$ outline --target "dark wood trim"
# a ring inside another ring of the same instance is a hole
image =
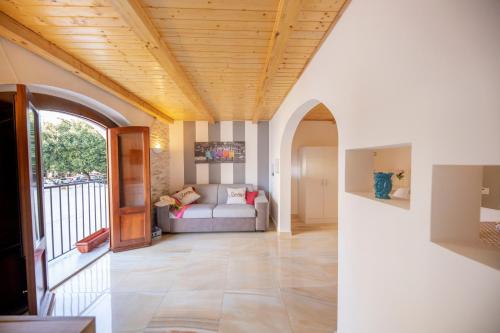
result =
[[[113,128],[118,126],[113,120],[91,108],[86,106],[69,100],[54,96],[37,93],[33,93],[33,104],[37,109],[41,110],[54,111],[77,116],[95,123],[106,128]]]
[[[53,306],[54,295],[46,290],[45,291],[40,304],[40,309],[37,300],[37,296],[38,292],[36,284],[37,275],[35,264],[35,247],[33,235],[32,209],[31,194],[30,155],[28,137],[28,109],[30,108],[29,93],[25,85],[17,85],[17,91],[15,95],[15,113],[16,135],[18,168],[19,186],[19,203],[20,207],[23,248],[23,253],[26,263],[26,272],[29,314],[38,315],[46,316]],[[37,152],[38,184],[42,184],[41,179],[41,157],[39,131],[37,127],[36,148]],[[43,197],[38,196],[39,200],[38,205],[43,235],[41,242],[45,242],[45,232],[43,220]],[[45,259],[43,270],[43,279],[44,287],[47,288],[47,265]],[[41,189],[39,185],[37,190],[40,194]],[[45,244],[41,244],[43,248],[45,252]],[[36,120],[34,125],[37,126]]]
[[[44,192],[42,187],[43,181],[43,164],[41,140],[40,116],[39,112],[32,102],[33,96],[28,90],[28,107],[34,110],[35,120],[34,124],[36,133],[35,142],[35,146],[37,158],[37,180],[38,188],[37,186],[38,198],[38,212],[41,223],[41,228],[40,232],[42,241],[43,244],[37,246],[43,248],[44,253],[43,258],[43,282],[46,289],[41,302],[40,307],[38,310],[38,315],[46,316],[52,312],[55,300],[55,295],[51,292],[48,291],[48,269],[47,254],[45,221],[44,208],[45,199],[44,198]]]
[[[26,262],[26,266],[28,302],[28,306],[31,315],[37,313],[31,313],[31,309],[37,309],[36,294],[36,289],[34,285],[28,282],[34,280],[35,276],[34,263],[33,259],[34,255],[33,240],[32,230],[29,226],[32,220],[29,175],[29,160],[27,128],[27,115],[25,110],[28,108],[26,94],[26,87],[23,85],[17,85],[17,92],[15,95],[15,112],[16,134],[19,184],[19,201],[22,232],[23,252]],[[30,295],[35,295],[35,297],[30,297]]]

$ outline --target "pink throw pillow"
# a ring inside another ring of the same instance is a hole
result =
[[[254,205],[255,198],[257,197],[259,192],[258,191],[250,192],[247,191],[246,194],[246,203],[252,205]]]

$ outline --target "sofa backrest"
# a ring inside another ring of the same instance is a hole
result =
[[[194,187],[196,192],[200,194],[201,198],[197,200],[198,203],[205,204],[225,204],[227,201],[227,188],[239,188],[246,187],[247,191],[254,191],[254,186],[251,184],[185,184],[183,188],[189,187],[190,186]]]
[[[218,184],[188,184],[184,186],[184,188],[190,186],[194,187],[196,192],[200,194],[201,198],[197,200],[198,203],[207,204],[217,204],[218,202],[217,198],[218,194]]]
[[[227,200],[227,189],[230,188],[239,188],[246,187],[247,191],[253,191],[253,185],[249,184],[221,184],[219,185],[218,186],[218,196],[217,203],[220,204],[226,204]]]

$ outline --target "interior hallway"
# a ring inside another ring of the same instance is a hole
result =
[[[97,332],[169,332],[173,331],[206,332],[335,332],[337,309],[337,230],[331,229],[309,230],[293,236],[278,236],[276,232],[189,234],[167,235],[150,247],[121,253],[109,253],[57,289],[54,315],[85,315],[96,316]]]

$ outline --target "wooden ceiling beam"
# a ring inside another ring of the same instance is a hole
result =
[[[268,46],[265,63],[261,73],[257,89],[257,95],[255,109],[253,113],[252,120],[254,122],[258,122],[261,114],[266,93],[270,88],[274,74],[276,73],[284,55],[288,39],[299,14],[302,4],[302,0],[280,0],[278,5],[275,22],[270,40]]]
[[[173,119],[147,102],[142,99],[108,77],[76,58],[59,47],[23,25],[4,13],[0,11],[0,36],[1,36],[25,48],[47,60],[73,73],[79,77],[103,89],[135,106],[156,118],[165,122],[169,123],[173,122]]]
[[[205,104],[197,91],[189,79],[186,73],[173,54],[168,46],[162,38],[145,10],[142,6],[139,0],[111,0],[112,5],[122,18],[132,29],[152,55],[159,63],[166,72],[196,109],[206,115],[211,124],[215,121],[212,113]]]

